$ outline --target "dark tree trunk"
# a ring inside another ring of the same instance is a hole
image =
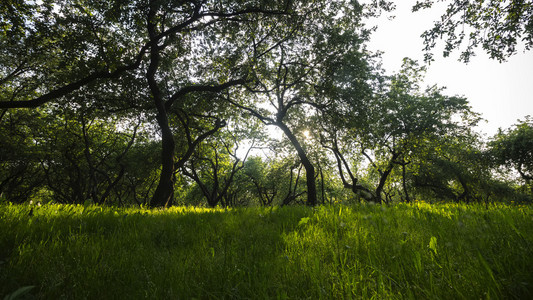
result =
[[[323,171],[322,166],[321,168],[319,164],[321,187],[321,200],[322,204],[325,204],[325,187]]]
[[[382,201],[382,197],[381,195],[383,191],[387,178],[391,171],[391,169],[387,169],[382,175],[381,177],[378,185],[375,192],[376,196],[375,197],[376,202],[381,203]]]
[[[387,166],[387,168],[382,173],[380,170],[380,180],[376,189],[375,196],[376,194],[376,202],[381,203],[382,201],[382,197],[381,195],[388,178],[394,167],[394,162],[397,158],[399,155],[399,153],[393,153],[392,156],[391,160]]]
[[[174,189],[174,154],[175,144],[170,129],[164,130],[161,122],[158,122],[162,130],[162,144],[161,163],[162,167],[158,185],[155,191],[150,204],[151,207],[157,207],[168,206],[172,204]],[[166,134],[165,131],[169,131]]]
[[[406,167],[407,163],[404,162],[401,164],[402,168],[402,184],[405,196],[405,200],[407,203],[411,202],[410,196],[407,188],[406,179]]]
[[[466,201],[466,203],[469,203],[471,199],[471,197],[469,189],[467,184],[463,177],[460,175],[458,175],[458,180],[461,185],[463,189],[463,193],[457,197],[458,201]]]
[[[294,134],[292,132],[285,124],[280,122],[274,123],[280,128],[289,139],[292,144],[295,148],[302,163],[306,171],[307,193],[307,204],[314,207],[317,203],[317,194],[315,178],[315,169],[301,145]]]
[[[348,163],[342,154],[338,149],[336,141],[333,147],[324,146],[331,150],[334,154],[337,162],[337,166],[341,180],[343,184],[343,187],[348,189],[352,191],[353,193],[362,197],[368,201],[373,199],[372,191],[365,187],[361,185],[357,184],[358,180],[353,174]],[[343,167],[344,166],[347,173],[350,178],[350,182],[348,182],[344,174]]]
[[[158,185],[150,203],[150,207],[157,207],[168,206],[172,204],[174,189],[174,159],[175,143],[172,132],[169,125],[168,116],[162,94],[155,77],[160,61],[159,47],[156,38],[156,25],[154,24],[155,14],[153,6],[148,13],[148,32],[151,40],[150,57],[150,64],[147,71],[147,78],[154,103],[158,112],[156,118],[161,131],[162,142],[161,163],[162,167]]]

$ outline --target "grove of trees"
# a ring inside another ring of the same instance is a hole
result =
[[[218,206],[316,204],[355,201],[391,202],[416,200],[481,202],[533,200],[533,123],[530,116],[486,141],[472,129],[481,120],[463,97],[448,96],[442,87],[422,85],[425,67],[406,57],[398,74],[387,74],[381,69],[379,54],[370,52],[366,45],[373,30],[365,26],[365,20],[393,7],[387,1],[311,0],[190,0],[36,1],[6,0],[0,6],[0,200],[19,203],[32,200],[66,203],[88,203],[161,207],[177,204]],[[523,34],[529,48],[531,44],[531,3],[514,1],[505,10],[507,28],[494,28],[494,49],[485,47],[486,40],[474,40],[472,45],[481,44],[498,59],[514,53],[516,35]],[[430,46],[443,29],[453,32],[458,23],[447,23],[425,34]],[[477,20],[485,14],[485,7],[456,7],[456,11],[467,10],[470,18]],[[430,0],[417,4],[416,9],[431,6]],[[449,51],[458,45],[451,36]]]

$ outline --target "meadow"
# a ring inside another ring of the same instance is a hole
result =
[[[305,207],[214,209],[179,207],[161,210],[73,205],[0,205],[0,297],[56,299],[273,299],[529,299],[533,298],[533,210],[531,206],[503,205],[430,204],[417,202],[386,206],[366,204]]]

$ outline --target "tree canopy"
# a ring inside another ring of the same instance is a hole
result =
[[[470,129],[479,119],[463,97],[449,96],[439,86],[421,87],[425,67],[406,57],[401,72],[387,75],[381,68],[379,53],[371,53],[366,46],[373,31],[364,22],[384,10],[393,9],[389,1],[293,1],[203,0],[181,1],[154,0],[74,1],[29,1],[7,0],[0,7],[0,199],[17,202],[39,197],[62,203],[141,204],[158,207],[181,203],[204,203],[211,206],[316,204],[343,201],[369,200],[378,202],[411,201],[413,197],[424,197],[456,199],[486,199],[475,193],[490,182],[501,182],[489,175],[496,164],[512,167],[525,176],[531,176],[530,157],[508,150],[518,143],[527,150],[526,137],[518,141],[530,124],[503,133],[488,146],[481,143]],[[474,157],[486,167],[487,178],[475,173],[472,165],[464,162]],[[469,6],[481,23],[486,6]],[[517,14],[520,25],[530,6],[524,2]],[[458,23],[446,23],[438,29],[450,32]],[[506,29],[509,37],[528,33],[517,27],[514,33]],[[431,5],[431,0],[416,5],[417,9]],[[498,42],[508,35],[486,37]],[[271,128],[277,128],[282,135],[274,138]],[[505,38],[508,48],[514,40]],[[511,14],[510,7],[501,14]]]
[[[524,120],[520,121],[511,128],[507,130],[500,130],[489,143],[490,150],[495,163],[499,165],[504,165],[512,168],[517,171],[521,178],[529,182],[533,180],[533,119],[528,115]]]

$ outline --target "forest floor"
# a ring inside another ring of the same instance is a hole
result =
[[[477,299],[502,298],[533,299],[533,206],[497,205],[432,204],[418,203],[383,206],[366,204],[306,207],[214,209],[179,207],[161,210],[73,205],[0,205],[0,297],[15,296],[50,299],[212,299],[227,298],[250,299],[350,299],[354,298],[405,299]]]

